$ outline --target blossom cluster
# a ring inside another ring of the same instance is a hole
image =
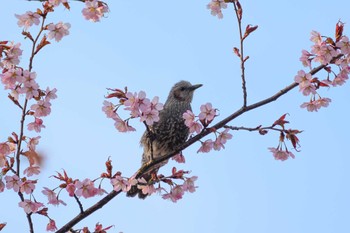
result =
[[[197,117],[192,111],[188,110],[182,115],[185,120],[185,124],[189,129],[190,133],[197,133],[197,134],[201,132],[203,128],[207,128],[208,126],[214,119],[217,115],[218,110],[213,108],[211,103],[207,103],[200,106],[200,113]],[[208,139],[203,142],[201,142],[201,146],[197,152],[208,153],[213,149],[218,151],[222,149],[227,141],[232,138],[232,134],[229,133],[230,128],[227,128],[220,132],[214,129],[210,129],[215,133],[216,140]]]
[[[321,97],[317,90],[322,87],[335,87],[343,85],[348,80],[350,71],[350,45],[349,38],[343,34],[343,30],[344,24],[341,22],[337,22],[336,28],[335,39],[328,37],[321,36],[320,32],[312,31],[310,40],[314,43],[312,46],[310,52],[303,49],[300,60],[305,67],[313,68],[311,64],[317,62],[324,66],[324,69],[327,73],[327,79],[320,80],[309,72],[309,74],[303,70],[298,71],[298,74],[295,76],[294,81],[299,84],[299,89],[302,94],[306,96],[310,96],[310,101],[306,102],[301,105],[302,108],[306,108],[309,112],[317,111],[322,107],[327,107],[332,99]],[[334,65],[337,69],[333,69]]]
[[[146,125],[151,126],[155,122],[159,121],[159,113],[163,108],[163,104],[159,102],[159,98],[157,96],[152,99],[152,101],[146,97],[146,93],[143,91],[136,93],[128,92],[126,88],[125,91],[118,89],[109,89],[114,91],[105,98],[110,98],[115,97],[120,100],[118,104],[114,104],[106,100],[103,103],[102,111],[105,112],[106,116],[114,120],[116,129],[120,132],[124,132],[135,131],[133,127],[129,125],[129,120],[135,118],[140,118],[140,121],[145,123]],[[129,118],[123,120],[117,113],[117,111],[122,104],[125,108],[123,109],[130,112]]]

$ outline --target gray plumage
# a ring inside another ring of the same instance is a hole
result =
[[[187,139],[189,135],[189,128],[184,124],[183,113],[191,109],[191,104],[193,97],[194,90],[202,86],[201,84],[193,85],[187,81],[180,81],[173,86],[165,103],[163,110],[160,111],[159,116],[159,121],[154,123],[150,129],[151,133],[146,130],[142,137],[140,142],[144,149],[142,157],[142,165],[149,163],[153,154],[153,159],[168,155],[173,152],[176,148],[184,143]],[[148,173],[143,176],[147,182],[150,178],[152,172],[156,172],[162,166],[168,162],[166,161],[151,169]],[[138,193],[140,198],[144,198],[148,195],[144,195],[140,190],[134,187],[128,192],[128,196],[134,196]]]

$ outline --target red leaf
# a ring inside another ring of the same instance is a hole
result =
[[[258,28],[257,24],[256,26],[253,26],[249,24],[250,25],[247,25],[245,33],[243,37],[243,41],[247,36],[251,35],[249,34],[251,33],[257,29]]]
[[[343,23],[340,21],[338,21],[338,23],[336,25],[335,38],[337,43],[342,37],[343,33],[344,23]]]
[[[6,223],[1,223],[0,226],[0,231],[5,227],[7,223],[5,222]]]
[[[279,125],[283,128],[284,128],[284,124],[289,123],[289,121],[285,121],[285,116],[286,118],[287,113],[283,115],[277,120],[273,123],[272,127],[278,125]]]

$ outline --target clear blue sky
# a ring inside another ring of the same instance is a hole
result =
[[[62,21],[71,23],[70,36],[45,48],[35,60],[34,67],[41,87],[49,86],[58,88],[58,98],[53,102],[52,113],[45,121],[46,128],[41,134],[40,150],[47,155],[45,167],[39,178],[38,187],[56,187],[56,181],[47,178],[64,167],[71,176],[78,178],[97,178],[104,169],[104,163],[110,155],[115,169],[122,171],[125,176],[132,175],[139,167],[142,150],[139,146],[139,139],[143,132],[143,126],[135,121],[136,133],[119,134],[113,126],[113,122],[105,117],[101,109],[107,87],[129,88],[134,91],[145,90],[150,97],[158,95],[163,103],[170,88],[176,82],[183,79],[205,85],[194,94],[193,109],[198,111],[201,104],[210,102],[221,111],[219,120],[239,108],[242,102],[239,64],[231,49],[238,44],[237,28],[231,5],[224,12],[224,19],[220,20],[212,16],[206,8],[207,1],[114,1],[108,1],[111,13],[99,23],[87,22],[81,15],[82,3],[72,2],[70,12],[60,7],[48,21]],[[333,98],[330,107],[311,114],[298,106],[308,99],[295,90],[269,105],[251,112],[235,120],[231,125],[253,127],[260,125],[269,125],[284,113],[289,113],[290,127],[305,130],[300,136],[302,152],[295,152],[296,159],[283,162],[275,161],[267,148],[278,145],[278,135],[271,132],[265,136],[246,132],[234,132],[234,138],[226,144],[226,150],[204,154],[196,154],[199,143],[184,151],[187,163],[176,167],[190,170],[199,177],[197,192],[186,195],[176,204],[154,195],[144,201],[118,196],[106,206],[78,225],[93,227],[96,222],[115,226],[110,232],[138,233],[142,232],[163,233],[211,233],[215,232],[230,233],[309,233],[350,232],[350,190],[349,125],[348,121],[350,88],[348,84],[343,87],[321,91],[322,96]],[[350,34],[349,1],[340,0],[325,4],[319,1],[282,0],[278,1],[242,1],[244,12],[244,22],[260,26],[246,41],[246,53],[250,58],[246,66],[249,104],[268,97],[292,82],[295,75],[302,66],[299,60],[302,49],[310,49],[309,35],[312,29],[324,35],[333,35],[336,22],[340,19],[345,23],[345,34]],[[36,9],[40,3],[20,0],[4,0],[0,12],[0,40],[12,40],[22,43],[25,50],[22,60],[27,65],[29,42],[22,39],[14,14]],[[0,222],[8,222],[4,232],[28,232],[25,214],[16,206],[20,199],[12,192],[7,191],[0,194],[1,205]],[[0,89],[0,141],[6,140],[7,136],[19,129],[19,113],[17,108],[9,103],[6,92]],[[59,227],[77,214],[79,210],[76,204],[64,194],[60,197],[68,203],[68,207],[50,207],[50,213]],[[44,232],[47,220],[35,215],[34,220],[38,232]],[[85,208],[99,199],[83,200]],[[163,169],[164,173],[170,171],[174,164],[170,163]],[[45,200],[38,190],[36,196],[38,200]]]

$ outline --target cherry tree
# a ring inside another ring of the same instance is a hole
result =
[[[113,155],[107,158],[100,175],[93,177],[72,177],[69,170],[57,168],[50,178],[52,185],[43,187],[39,184],[44,177],[40,177],[44,157],[38,148],[42,139],[40,133],[50,126],[46,121],[46,117],[56,114],[51,109],[59,95],[59,91],[54,87],[42,87],[40,73],[36,72],[34,67],[42,65],[35,63],[37,56],[50,46],[60,46],[60,42],[70,35],[71,22],[58,21],[54,22],[49,21],[50,16],[55,14],[60,9],[70,10],[72,2],[76,8],[80,2],[84,8],[80,11],[87,21],[98,22],[112,14],[106,2],[95,0],[66,1],[62,0],[41,1],[38,9],[14,14],[25,41],[21,42],[11,41],[1,38],[0,51],[1,82],[8,95],[8,99],[19,111],[19,130],[15,130],[9,135],[2,135],[0,143],[0,165],[2,169],[0,184],[0,192],[10,192],[20,197],[14,207],[23,209],[24,215],[27,219],[29,232],[44,231],[34,222],[34,216],[40,216],[46,219],[46,230],[58,232],[103,232],[112,231],[113,225],[106,224],[102,220],[92,227],[80,227],[76,225],[98,211],[112,200],[123,195],[133,187],[141,189],[143,194],[158,195],[163,199],[176,203],[186,195],[196,192],[199,177],[188,170],[176,167],[166,168],[165,174],[154,174],[151,180],[147,181],[142,176],[152,167],[170,159],[180,163],[185,163],[187,154],[183,151],[189,147],[194,147],[197,153],[208,153],[225,149],[229,141],[234,139],[235,132],[240,131],[254,132],[276,138],[277,146],[267,145],[269,152],[275,160],[283,161],[296,158],[301,148],[299,138],[303,130],[296,127],[289,128],[291,117],[286,108],[283,114],[276,116],[270,124],[261,123],[251,126],[235,126],[234,120],[254,110],[270,104],[295,89],[307,99],[294,108],[300,107],[306,111],[315,112],[327,107],[333,103],[326,90],[343,86],[347,81],[350,70],[350,42],[345,33],[345,25],[341,20],[335,22],[334,35],[326,35],[315,30],[311,31],[311,47],[303,49],[300,56],[301,69],[291,75],[290,83],[268,97],[254,102],[249,101],[249,79],[246,74],[246,64],[252,59],[245,53],[245,47],[249,40],[259,28],[258,25],[247,24],[244,19],[246,13],[239,0],[213,0],[207,4],[208,12],[220,19],[224,18],[225,10],[233,10],[237,28],[238,44],[232,48],[232,54],[239,62],[242,103],[239,108],[227,115],[221,114],[222,109],[216,108],[209,98],[197,108],[183,113],[184,121],[191,134],[187,142],[182,145],[172,153],[142,166],[132,175],[124,175],[123,168],[113,164]],[[144,90],[135,90],[132,86],[107,88],[101,108],[116,133],[132,133],[140,124],[148,131],[159,118],[159,112],[164,108],[158,96],[149,97]],[[55,217],[51,212],[53,207],[66,208],[67,199],[74,200],[80,211],[72,215],[66,223],[56,224]],[[0,229],[6,229],[6,219],[1,219]],[[98,199],[86,207],[86,199]],[[27,64],[23,61],[25,52],[29,54]]]

